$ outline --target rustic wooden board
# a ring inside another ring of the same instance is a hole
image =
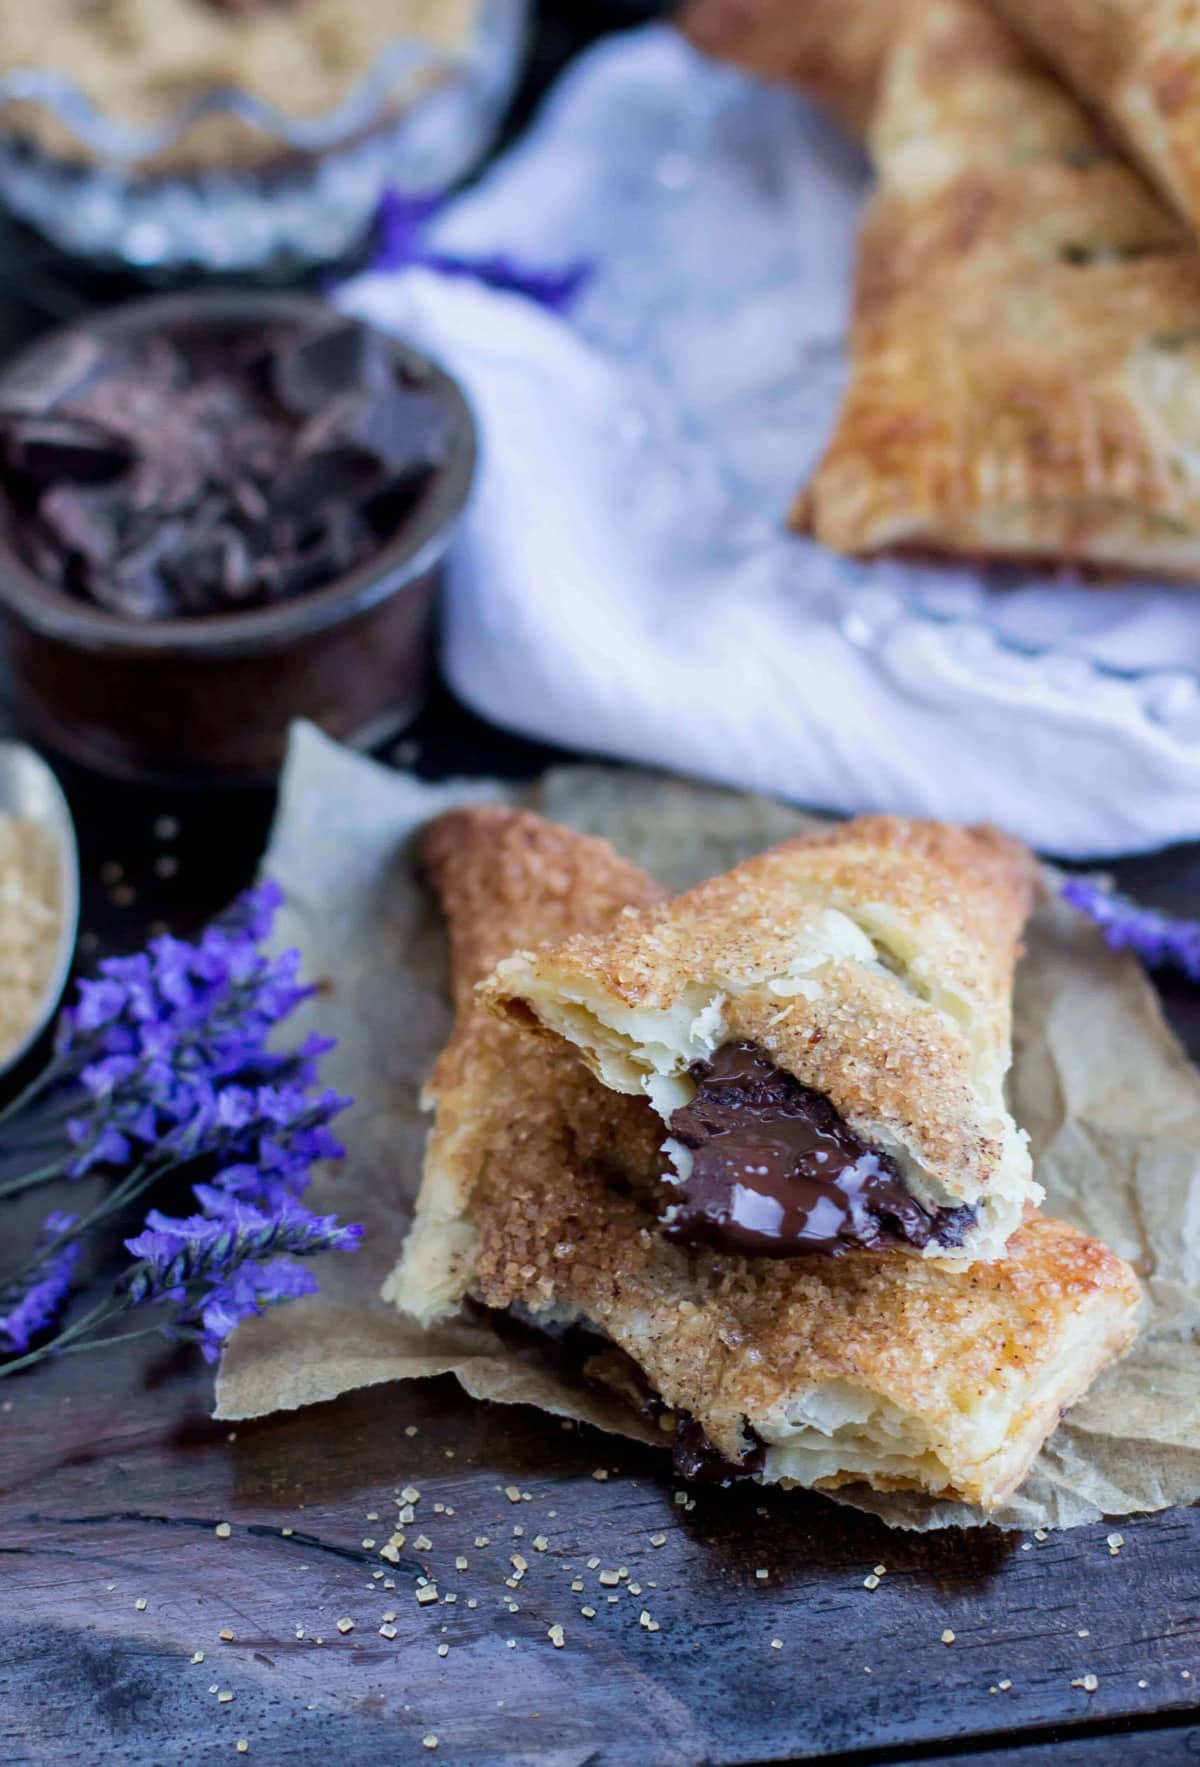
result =
[[[0,1449],[0,1569],[7,1621],[0,1685],[0,1758],[12,1763],[61,1759],[85,1738],[91,1761],[225,1760],[243,1736],[257,1759],[303,1763],[376,1755],[390,1763],[428,1759],[421,1738],[439,1736],[438,1760],[469,1762],[735,1763],[826,1756],[921,1758],[931,1746],[1167,1716],[1181,1729],[1154,1732],[1152,1750],[1194,1735],[1200,1664],[1200,1511],[1123,1522],[1124,1548],[1113,1558],[1103,1525],[1039,1543],[991,1532],[902,1537],[820,1499],[749,1491],[697,1493],[694,1511],[680,1510],[657,1457],[528,1413],[469,1404],[446,1383],[356,1395],[329,1407],[228,1431],[207,1419],[208,1379],[172,1352],[61,1365],[15,1387]],[[399,1565],[385,1567],[364,1539],[386,1540],[398,1487],[422,1492]],[[641,1585],[610,1604],[589,1556]],[[416,1577],[424,1569],[456,1603],[417,1604]],[[530,1565],[518,1589],[506,1588],[514,1550]],[[873,1594],[862,1581],[877,1563],[888,1570]],[[1093,1694],[1070,1684],[1090,1671],[1100,1683]],[[396,1638],[377,1632],[387,1611],[395,1612]],[[561,1622],[567,1642],[555,1650],[547,1629]],[[653,1634],[638,1623],[644,1608],[660,1623]],[[213,1684],[236,1696],[220,1705]]]

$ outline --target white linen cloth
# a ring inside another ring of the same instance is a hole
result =
[[[341,304],[426,346],[462,380],[479,418],[482,445],[478,489],[450,572],[443,661],[451,685],[472,707],[503,726],[573,748],[654,764],[840,811],[880,809],[1002,823],[1046,851],[1075,857],[1146,848],[1200,834],[1200,591],[1089,587],[1064,577],[990,579],[958,566],[849,562],[785,531],[785,509],[820,452],[838,406],[856,220],[868,174],[857,152],[803,99],[704,61],[665,26],[605,40],[567,71],[527,138],[438,220],[431,241],[448,252],[512,254],[540,267],[588,258],[595,273],[567,319],[516,296],[418,269],[361,276],[342,290]]]

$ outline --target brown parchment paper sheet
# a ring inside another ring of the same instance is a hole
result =
[[[342,749],[306,725],[294,729],[275,827],[264,867],[287,891],[278,938],[302,949],[307,974],[324,985],[308,1011],[314,1024],[340,1041],[328,1064],[328,1080],[357,1099],[342,1121],[348,1159],[313,1184],[311,1206],[366,1225],[360,1252],[320,1260],[321,1292],[242,1326],[226,1349],[217,1383],[217,1416],[236,1420],[328,1400],[349,1389],[450,1372],[476,1397],[526,1404],[662,1444],[602,1395],[579,1391],[505,1350],[490,1330],[473,1324],[423,1332],[384,1303],[379,1292],[398,1255],[419,1183],[426,1126],[417,1095],[449,1030],[445,941],[439,915],[412,875],[411,839],[421,824],[451,805],[505,795],[493,781],[429,787]],[[1103,1376],[1052,1437],[1023,1488],[992,1520],[1009,1527],[1064,1527],[1200,1498],[1200,1080],[1163,1021],[1153,989],[1134,959],[1109,952],[1091,926],[1059,903],[1047,902],[1034,917],[1017,983],[1013,1106],[1031,1139],[1049,1210],[1102,1237],[1143,1272],[1147,1297],[1142,1332],[1130,1356]],[[800,812],[749,796],[655,776],[580,767],[555,771],[512,796],[553,819],[601,835],[669,886],[679,889],[811,824]],[[982,1521],[966,1506],[854,1489],[836,1496],[900,1526],[922,1528]]]

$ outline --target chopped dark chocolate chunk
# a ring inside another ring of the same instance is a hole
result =
[[[367,562],[403,525],[450,445],[450,422],[435,393],[397,361],[386,339],[353,321],[336,318],[325,324],[244,325],[113,343],[98,336],[50,358],[0,409],[0,473],[19,547],[38,574],[70,593],[134,620],[205,615],[254,608],[317,590]]]
[[[20,364],[7,366],[1,411],[4,418],[22,415],[31,416],[44,414],[59,406],[67,398],[78,394],[105,361],[105,352],[98,339],[86,333],[68,332],[53,340],[49,340]]]
[[[83,488],[64,483],[51,489],[41,498],[38,509],[43,536],[53,545],[57,545],[68,562],[106,568],[115,563],[120,547],[119,524],[121,509],[119,497],[112,490]]]
[[[671,1115],[671,1134],[689,1153],[688,1172],[680,1181],[681,1200],[667,1211],[666,1229],[670,1238],[739,1255],[784,1257],[816,1252],[836,1254],[855,1248],[958,1246],[975,1217],[969,1205],[929,1212],[911,1194],[895,1161],[887,1153],[869,1148],[847,1125],[829,1099],[774,1066],[767,1055],[753,1043],[728,1045],[691,1069],[697,1088],[692,1100]]]
[[[6,429],[0,422],[0,433],[4,433],[4,459],[9,470],[42,486],[65,483],[91,485],[108,483],[130,469],[134,462],[134,451],[127,441],[89,420],[52,415],[38,416],[21,419]]]
[[[268,368],[271,390],[282,409],[297,418],[316,415],[348,391],[360,396],[383,397],[395,382],[395,370],[384,338],[349,320],[295,338],[272,352]]]
[[[445,408],[432,394],[408,389],[397,389],[375,401],[363,402],[344,432],[363,448],[369,450],[397,475],[405,475],[417,470],[424,470],[444,460],[449,441],[448,417]]]

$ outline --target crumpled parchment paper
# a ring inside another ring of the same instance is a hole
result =
[[[380,1289],[397,1258],[419,1184],[426,1123],[417,1095],[449,1030],[445,939],[438,912],[412,875],[411,839],[423,822],[454,804],[506,796],[495,781],[428,787],[341,748],[307,725],[295,728],[265,868],[287,891],[278,937],[302,950],[308,975],[323,985],[307,1013],[340,1043],[328,1062],[328,1080],[357,1099],[342,1121],[348,1159],[314,1183],[311,1206],[366,1225],[361,1252],[320,1261],[321,1292],[242,1326],[226,1349],[217,1380],[217,1416],[236,1420],[326,1400],[350,1389],[448,1372],[481,1399],[524,1403],[662,1444],[603,1394],[580,1390],[514,1356],[486,1327],[464,1324],[423,1332],[381,1300]],[[1053,900],[1035,914],[1017,982],[1013,1105],[1031,1139],[1049,1210],[1102,1237],[1143,1273],[1147,1298],[1142,1332],[1129,1356],[1101,1378],[1053,1435],[1024,1486],[992,1520],[1007,1527],[1064,1527],[1200,1498],[1200,1080],[1162,1018],[1154,991],[1134,959],[1109,952],[1091,925]],[[760,799],[652,775],[573,766],[509,795],[547,816],[606,838],[673,889],[681,888],[809,825],[800,812]],[[966,1506],[855,1489],[835,1495],[896,1525],[915,1528],[978,1523],[985,1518]]]

